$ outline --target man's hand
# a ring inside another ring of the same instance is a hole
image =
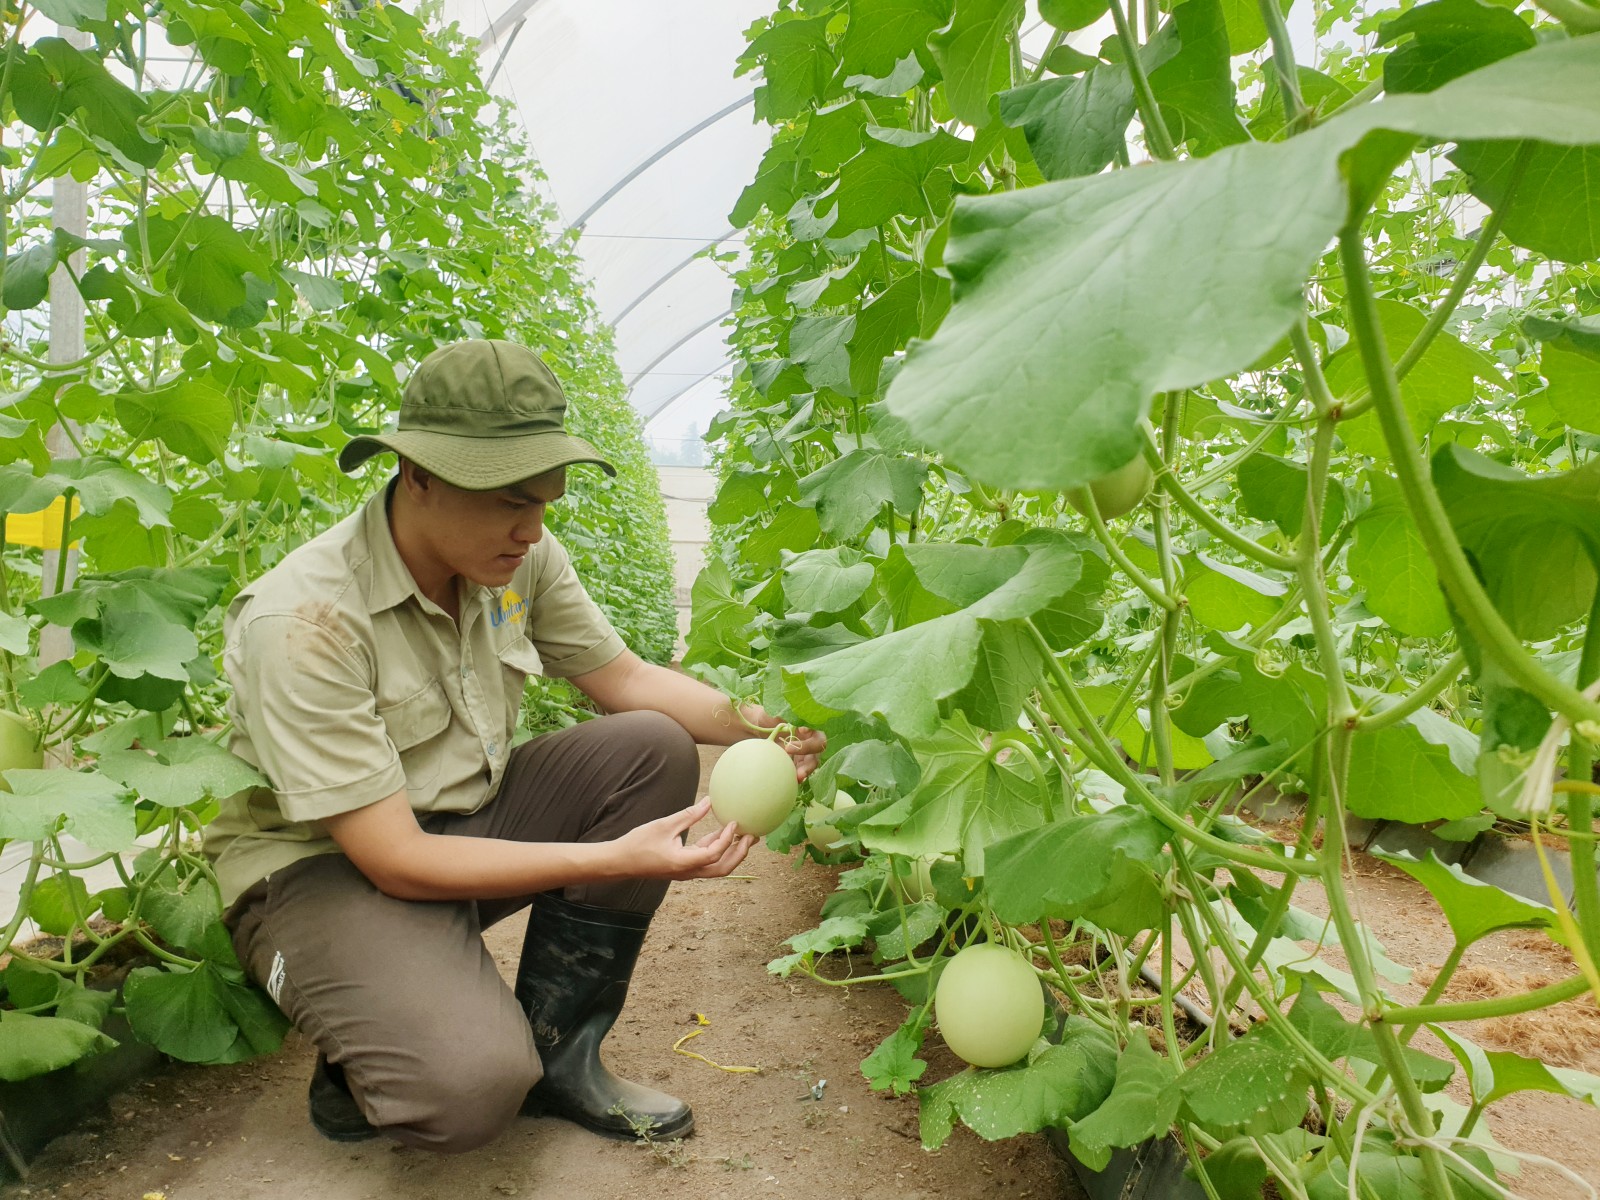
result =
[[[704,836],[692,844],[684,844],[684,835],[710,811],[710,799],[707,795],[689,808],[637,827],[612,843],[627,877],[678,880],[726,877],[742,862],[756,840],[752,835],[737,836],[735,823],[730,822],[719,831]]]

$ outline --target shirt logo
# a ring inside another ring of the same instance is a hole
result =
[[[496,628],[508,622],[518,622],[524,619],[527,609],[527,602],[512,589],[507,588],[501,595],[498,607],[490,613],[491,625]]]

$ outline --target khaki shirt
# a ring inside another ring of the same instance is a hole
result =
[[[394,545],[386,510],[387,488],[354,515],[293,552],[237,596],[224,619],[224,669],[233,687],[231,750],[257,767],[272,784],[230,797],[206,830],[205,849],[215,862],[225,906],[256,881],[300,858],[337,851],[320,821],[405,791],[416,812],[474,812],[497,793],[515,731],[527,675],[567,677],[598,669],[623,652],[624,644],[580,583],[559,540],[547,530],[503,589],[461,582],[460,624],[422,594]]]

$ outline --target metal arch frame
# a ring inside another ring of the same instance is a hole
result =
[[[526,16],[541,0],[513,0],[501,15],[491,23],[477,39],[479,52],[483,53],[495,45],[509,33],[509,40],[514,40],[526,19]]]
[[[719,311],[708,320],[684,335],[650,362],[645,368],[633,373],[629,385],[630,392],[639,379],[649,374],[662,362],[695,337],[722,321],[732,310],[726,307]]]
[[[648,414],[642,416],[642,424],[647,426],[670,408],[679,400],[706,380],[725,368],[731,362],[731,355],[725,357],[714,367],[671,395]]]
[[[754,101],[756,95],[753,91],[696,124],[661,147],[631,170],[594,202],[568,227],[572,230],[581,230],[590,218],[627,186],[655,164],[696,135]]]
[[[619,313],[608,322],[614,327],[618,325],[647,298],[677,275],[696,261],[708,250],[731,238],[738,231],[731,226],[723,235],[706,243],[653,282],[641,292]]]

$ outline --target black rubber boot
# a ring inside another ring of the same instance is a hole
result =
[[[319,1054],[309,1090],[309,1117],[314,1128],[325,1138],[339,1142],[355,1142],[377,1137],[378,1131],[364,1116],[349,1089],[342,1066],[329,1062],[325,1055]]]
[[[653,1139],[682,1138],[693,1132],[693,1115],[687,1104],[669,1095],[616,1077],[599,1060],[599,1047],[621,1010],[651,915],[575,904],[548,893],[535,896],[518,970],[515,994],[529,1018],[545,1075],[531,1091],[522,1111],[530,1115],[553,1114],[610,1137],[633,1139],[646,1133]]]

